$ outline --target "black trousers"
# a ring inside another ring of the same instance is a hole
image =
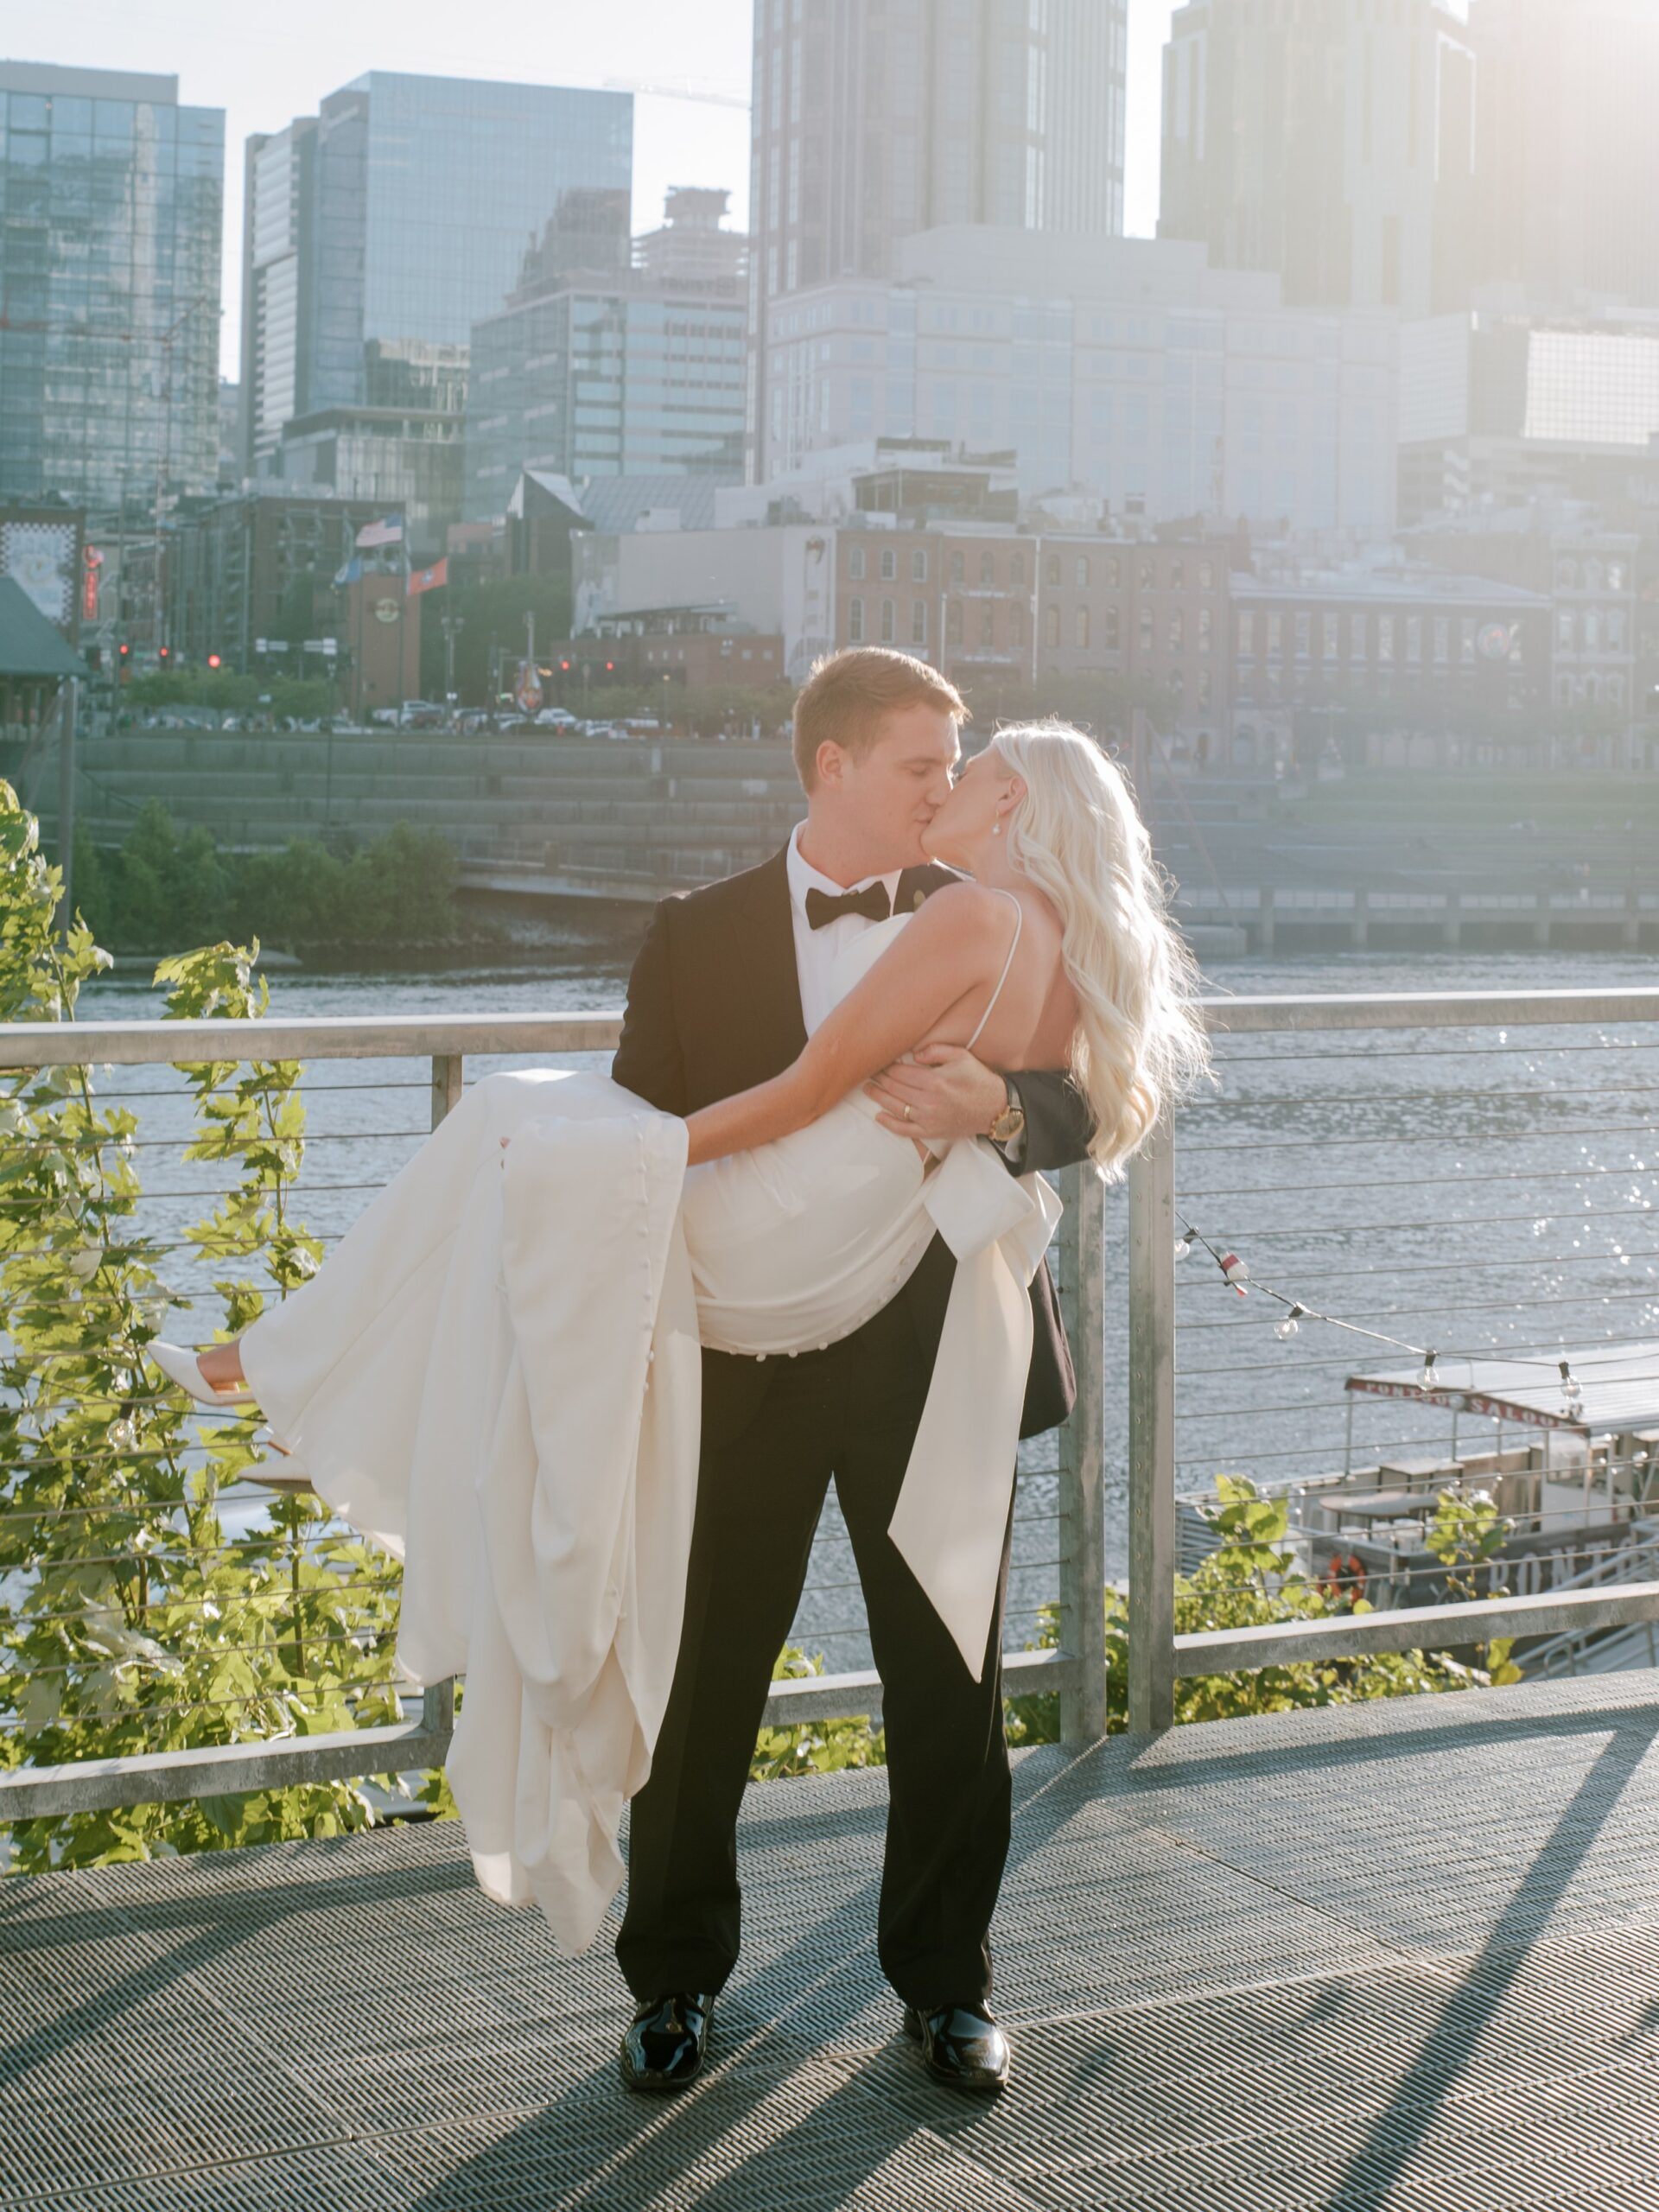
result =
[[[1000,1591],[982,1681],[975,1682],[948,1633],[887,1534],[925,1402],[931,1367],[902,1298],[842,1344],[777,1363],[764,1394],[735,1434],[705,1433],[681,1651],[650,1780],[632,1805],[628,1905],[615,1948],[624,1978],[640,2000],[677,1991],[719,1992],[735,1965],[741,1929],[735,1826],[774,1663],[792,1622],[828,1484],[833,1475],[865,1594],[874,1660],[881,1678],[889,1767],[889,1811],[878,1922],[880,1963],[900,1998],[923,2007],[986,1998],[992,1986],[988,1934],[1009,1844],[1011,1786],[1001,1707],[1000,1654],[1009,1551],[1005,1532]]]

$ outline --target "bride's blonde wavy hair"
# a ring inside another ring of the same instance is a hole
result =
[[[1164,880],[1153,857],[1148,835],[1124,778],[1090,738],[1071,726],[1049,722],[1001,728],[991,741],[997,755],[1025,782],[1026,793],[1007,818],[1008,860],[1051,899],[1063,924],[1063,962],[1081,1012],[1071,1073],[1096,1125],[1090,1154],[1103,1173],[1114,1179],[1173,1100],[1209,1071],[1209,1054],[1196,1010],[1197,963],[1169,918]]]

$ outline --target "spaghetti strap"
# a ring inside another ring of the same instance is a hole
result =
[[[997,894],[1008,899],[1014,906],[1016,918],[1014,931],[1002,969],[995,989],[965,1049],[971,1052],[977,1043],[997,1004],[1011,969],[1019,944],[1023,923],[1023,906],[1017,895],[997,887]]]

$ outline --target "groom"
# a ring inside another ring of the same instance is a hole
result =
[[[991,2014],[988,1933],[1009,1840],[1011,1785],[1002,1722],[1000,1658],[1009,1536],[982,1681],[977,1681],[887,1533],[923,1409],[956,1264],[940,1238],[884,1311],[842,1342],[786,1360],[704,1352],[702,1452],[681,1650],[649,1781],[632,1806],[628,1904],[616,1952],[638,2007],[621,2048],[624,2078],[634,2089],[677,2090],[702,2069],[711,2008],[739,1953],[736,1821],[775,1661],[793,1619],[829,1481],[833,1477],[857,1563],[883,1694],[890,1804],[878,1923],[880,1960],[931,2071],[959,2088],[995,2090],[1007,2078],[1007,2046]],[[949,791],[966,708],[953,687],[927,664],[893,651],[861,647],[819,662],[795,704],[793,750],[809,811],[785,850],[759,868],[659,906],[632,970],[614,1078],[660,1109],[682,1116],[779,1074],[825,1016],[833,958],[852,936],[953,880],[924,856],[921,836]],[[937,1047],[887,1071],[874,1087],[886,1125],[906,1135],[991,1139],[1017,1173],[1082,1160],[1090,1130],[1082,1099],[1059,1073],[1002,1077],[955,1047]],[[1022,1434],[1058,1426],[1076,1395],[1070,1357],[1046,1266],[1033,1280],[1034,1338]]]

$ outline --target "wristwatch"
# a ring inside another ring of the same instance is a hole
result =
[[[991,1141],[1005,1147],[1023,1135],[1026,1124],[1025,1111],[1013,1084],[1004,1077],[1007,1096],[1005,1106],[994,1119],[987,1133]]]

